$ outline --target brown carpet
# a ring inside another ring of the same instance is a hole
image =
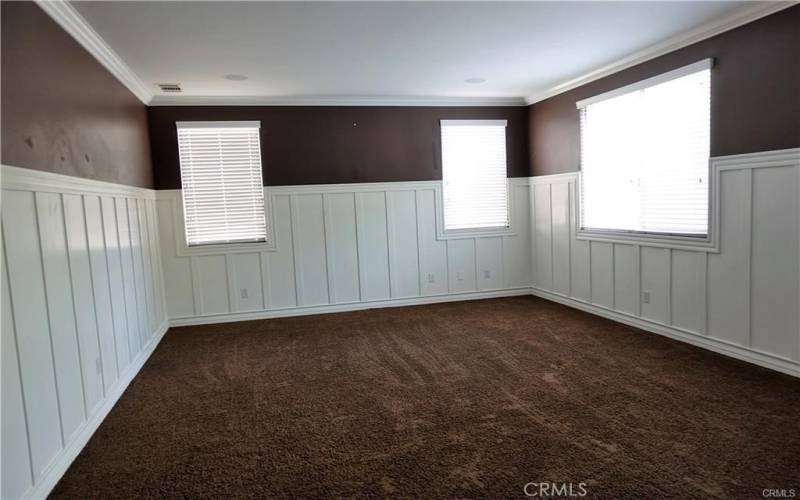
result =
[[[56,498],[218,498],[279,497],[522,498],[525,483],[572,482],[574,495],[583,481],[589,498],[638,499],[675,498],[761,498],[764,488],[800,490],[800,380],[532,297],[522,297],[172,329],[53,492]]]

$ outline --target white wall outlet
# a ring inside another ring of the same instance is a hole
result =
[[[427,282],[430,283],[435,283],[435,274],[433,273],[428,273],[427,276]]]
[[[483,278],[486,279],[491,279],[491,274],[490,270],[483,270]]]
[[[240,291],[240,297],[243,299],[247,299],[248,297],[248,291],[246,288],[242,288]]]
[[[648,290],[644,290],[642,293],[642,297],[643,303],[648,304],[650,303],[650,291]]]
[[[463,281],[464,279],[464,272],[462,271],[457,271],[456,274],[456,279],[459,281]]]

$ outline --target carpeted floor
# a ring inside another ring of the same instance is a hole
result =
[[[525,483],[573,482],[573,495],[588,490],[587,498],[634,499],[679,498],[761,498],[764,488],[800,490],[800,380],[532,297],[522,297],[172,329],[53,492],[56,498],[214,498],[283,497],[524,498]]]

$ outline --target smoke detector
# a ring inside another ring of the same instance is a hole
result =
[[[167,93],[181,93],[182,91],[181,87],[179,83],[157,83],[158,86],[162,92]]]

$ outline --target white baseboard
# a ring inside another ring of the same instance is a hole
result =
[[[30,499],[42,499],[47,497],[92,436],[122,395],[130,383],[134,379],[168,330],[168,322],[164,321],[159,327],[150,341],[129,366],[106,395],[102,404],[93,415],[82,424],[75,433],[69,443],[56,455],[43,472],[41,476],[23,498]]]
[[[535,296],[565,305],[653,333],[661,335],[718,353],[800,378],[800,363],[794,360],[734,344],[720,339],[698,334],[693,332],[610,309],[534,287],[531,293]]]
[[[172,318],[169,326],[188,326],[320,314],[392,307],[397,307],[526,295],[532,295],[559,303],[647,331],[685,342],[698,347],[797,377],[800,377],[800,363],[790,359],[733,344],[728,342],[606,308],[537,288],[521,287],[517,288],[479,292],[471,292],[379,301],[303,307],[188,317]]]
[[[388,300],[302,307],[257,311],[240,312],[199,316],[170,318],[170,326],[184,326],[210,324],[265,319],[331,313],[380,308],[397,307],[492,298],[530,295],[531,291],[530,287],[519,287],[506,289],[487,291],[444,294],[420,297],[402,298]]]

